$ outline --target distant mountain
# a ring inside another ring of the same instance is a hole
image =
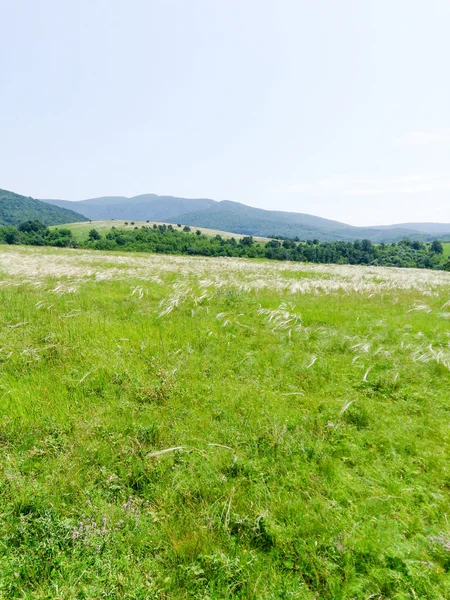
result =
[[[216,204],[206,210],[178,215],[177,221],[184,224],[230,231],[243,234],[267,237],[279,236],[298,237],[303,240],[316,238],[322,241],[368,239],[377,243],[398,241],[406,237],[410,237],[418,240],[427,241],[436,236],[413,229],[413,223],[410,228],[394,226],[386,230],[373,227],[357,227],[307,214],[265,210],[230,201],[223,201]],[[450,225],[446,232],[450,238]]]
[[[278,235],[294,237],[296,236],[308,238],[318,237],[324,239],[342,237],[351,226],[338,222],[307,214],[278,211],[270,211],[251,207],[240,203],[229,201],[223,201],[216,203],[206,210],[189,212],[177,216],[177,220],[184,224],[228,231],[248,235],[256,235],[266,237]]]
[[[404,223],[400,224],[381,226],[377,226],[374,228],[385,230],[390,230],[394,228],[413,230],[419,232],[434,235],[444,234],[448,235],[450,231],[450,223]]]
[[[423,241],[430,241],[435,238],[450,239],[450,225],[427,223],[417,224],[413,223],[378,227],[355,227],[336,221],[301,213],[263,210],[233,201],[216,201],[204,198],[192,199],[151,194],[147,194],[129,198],[123,197],[103,197],[74,202],[62,200],[44,200],[44,202],[66,209],[75,208],[91,220],[112,220],[159,221],[183,224],[214,229],[247,235],[267,237],[277,236],[298,237],[303,240],[316,238],[323,241],[369,239],[375,242],[393,242],[407,237]]]
[[[45,202],[66,209],[71,209],[75,206],[83,214],[91,220],[131,220],[140,221],[144,220],[161,221],[171,221],[176,215],[188,212],[205,210],[217,203],[213,200],[207,199],[189,199],[170,196],[160,196],[153,194],[145,194],[129,198],[117,196],[96,198],[74,202],[63,200],[42,200]]]
[[[71,210],[60,208],[32,198],[23,196],[12,192],[0,189],[0,225],[18,225],[23,222],[29,220],[38,220],[47,225],[56,225],[89,220],[82,215]]]

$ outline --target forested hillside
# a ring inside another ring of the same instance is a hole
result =
[[[279,211],[269,211],[248,206],[237,202],[223,201],[214,205],[206,210],[179,215],[177,221],[188,225],[212,228],[248,235],[255,235],[263,237],[298,237],[303,240],[316,238],[322,241],[353,241],[359,239],[369,239],[375,243],[384,243],[396,242],[406,237],[410,237],[416,240],[427,241],[434,239],[433,234],[414,230],[412,223],[410,229],[394,227],[387,229],[371,227],[358,227],[308,214]],[[450,240],[450,226],[447,235]]]
[[[88,221],[86,217],[76,212],[48,204],[42,201],[27,197],[5,190],[0,190],[0,225],[18,225],[25,221],[34,220],[38,220],[45,225],[53,225],[83,221]]]

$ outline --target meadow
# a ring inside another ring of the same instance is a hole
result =
[[[48,247],[0,246],[0,511],[0,598],[40,599],[297,599],[301,600],[442,599],[450,598],[450,469],[450,272],[441,271],[75,250]]]

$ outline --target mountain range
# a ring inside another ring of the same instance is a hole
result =
[[[76,209],[91,220],[125,220],[144,221],[148,220],[155,221],[171,221],[179,215],[193,211],[201,211],[209,209],[219,203],[209,199],[191,199],[168,196],[159,196],[155,194],[145,194],[129,198],[120,196],[102,197],[79,201],[72,201],[47,199],[41,201],[67,209],[73,209],[76,205]]]
[[[227,200],[219,201],[205,198],[191,199],[181,197],[146,194],[133,197],[109,196],[78,201],[71,201],[54,199],[38,200],[0,189],[0,225],[17,225],[22,221],[37,219],[47,225],[54,225],[91,220],[96,221],[101,220],[158,221],[226,231],[238,234],[266,237],[297,237],[302,240],[311,239],[318,239],[322,241],[369,239],[374,243],[387,242],[395,242],[406,237],[423,241],[430,241],[434,239],[450,240],[450,224],[434,223],[405,223],[393,225],[373,227],[356,227],[337,221],[302,213],[266,210]]]
[[[424,241],[430,241],[437,238],[450,240],[450,224],[430,223],[407,223],[388,226],[370,227],[356,227],[340,222],[302,213],[266,210],[227,200],[219,201],[204,198],[192,199],[170,196],[159,196],[155,194],[147,194],[129,198],[125,197],[102,197],[79,201],[52,200],[43,201],[65,209],[75,209],[92,220],[108,220],[113,219],[143,221],[147,220],[168,222],[227,231],[240,234],[267,237],[281,236],[298,237],[303,240],[316,238],[322,241],[368,239],[374,242],[393,242],[407,237]]]

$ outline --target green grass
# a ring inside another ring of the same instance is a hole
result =
[[[74,237],[77,242],[86,241],[89,233],[92,229],[96,229],[100,234],[104,235],[110,231],[112,227],[130,229],[145,226],[150,227],[154,224],[160,225],[164,223],[155,222],[137,221],[131,225],[132,221],[114,220],[106,220],[102,221],[98,221],[70,223],[56,227],[70,229]],[[241,239],[244,235],[200,227],[191,227],[191,231],[195,232],[198,228],[204,234],[210,236],[220,235],[225,238],[235,237],[237,239]],[[268,238],[255,237],[254,239],[267,242]],[[179,229],[177,226],[172,224],[175,229]],[[164,224],[169,225],[169,223]]]
[[[444,255],[448,257],[450,257],[450,242],[444,242],[442,243],[444,250]]]
[[[228,598],[363,599],[444,599],[450,597],[449,467],[450,367],[448,307],[450,278],[443,274],[342,267],[332,268],[187,258],[124,256],[53,249],[2,248],[0,256],[0,457],[0,598],[53,599],[224,599]],[[424,282],[424,277],[439,277],[440,285]],[[370,289],[362,287],[369,277],[377,278]],[[341,289],[332,288],[333,281],[345,281]]]

